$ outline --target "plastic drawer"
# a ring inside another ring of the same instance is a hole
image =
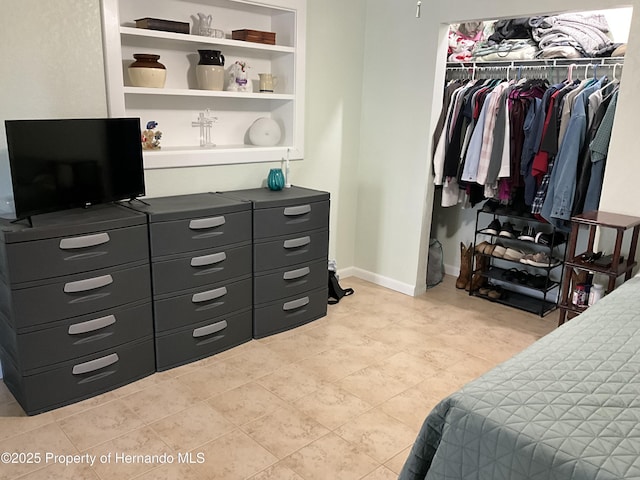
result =
[[[328,275],[327,260],[323,258],[319,260],[307,263],[299,264],[256,275],[254,278],[254,304],[260,304],[281,298],[292,296],[314,289],[327,286],[328,280]]]
[[[145,262],[126,268],[110,268],[57,278],[55,282],[30,283],[28,288],[13,289],[12,293],[14,326],[18,329],[40,325],[67,318],[88,314],[141,300],[149,299],[151,294],[149,264]]]
[[[240,280],[233,280],[183,292],[174,296],[166,296],[154,299],[154,308],[155,314],[154,319],[156,332],[161,332],[188,326],[236,311],[251,306],[252,298],[252,280],[249,275]]]
[[[61,276],[105,268],[142,260],[149,258],[146,226],[137,226],[109,231],[95,232],[85,235],[64,237],[28,242],[14,243],[6,245],[8,264],[8,277],[14,285],[21,282]]]
[[[302,263],[307,263],[313,260],[327,259],[328,251],[328,238],[329,234],[328,229],[323,229],[319,230],[309,231],[293,235],[283,236],[276,238],[254,243],[254,272],[258,273],[278,268],[291,266]]]
[[[151,374],[155,371],[153,337],[133,342],[40,370],[28,376],[23,376],[18,373],[16,367],[0,348],[0,357],[3,361],[4,381],[27,414],[36,414],[91,397],[126,384]]]
[[[212,284],[232,278],[251,274],[252,263],[250,242],[246,242],[243,246],[231,246],[193,252],[186,256],[158,261],[154,261],[152,265],[153,289],[155,295],[170,293],[178,288],[182,290],[199,287],[205,285]]]
[[[212,248],[251,240],[251,210],[241,212],[226,214],[218,214],[206,217],[194,218],[163,222],[151,223],[149,227],[150,231],[151,257],[157,257]]]
[[[5,349],[15,362],[21,374],[28,374],[30,370],[84,356],[152,335],[153,331],[153,320],[151,303],[149,299],[145,302],[139,302],[61,321],[41,329],[17,335],[5,322],[0,320],[0,335]]]
[[[298,203],[293,205],[261,209],[257,207],[254,211],[254,238],[259,239],[282,235],[292,234],[322,228],[328,228],[329,222],[329,201],[315,202],[306,202],[302,200]]]
[[[252,336],[252,313],[250,307],[241,312],[201,322],[179,330],[157,335],[155,340],[156,348],[156,367],[158,371],[169,369],[187,363],[210,356],[251,340]]]
[[[254,338],[261,338],[299,326],[326,315],[327,307],[327,286],[295,296],[262,305],[258,305],[254,306],[254,317],[253,334]]]

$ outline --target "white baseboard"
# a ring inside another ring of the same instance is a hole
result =
[[[406,295],[413,296],[421,294],[426,290],[426,285],[421,292],[418,286],[408,284],[371,272],[355,267],[349,267],[339,271],[340,277],[354,276],[359,278]]]
[[[444,266],[445,270],[445,274],[448,275],[457,277],[460,273],[460,269],[459,266],[449,265],[445,264]]]

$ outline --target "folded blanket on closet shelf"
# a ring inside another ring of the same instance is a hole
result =
[[[472,61],[472,52],[477,42],[483,39],[484,33],[483,34],[484,22],[466,22],[468,23],[454,24],[450,25],[449,35],[448,62],[465,62]]]
[[[538,49],[535,43],[531,40],[518,39],[504,40],[499,44],[491,45],[484,43],[479,43],[473,53],[473,60],[477,62],[526,60],[535,58]]]
[[[532,36],[538,42],[541,52],[539,56],[547,58],[552,58],[549,51],[544,50],[562,48],[561,53],[574,48],[582,57],[594,57],[598,51],[613,43],[607,35],[609,28],[605,17],[600,14],[562,14],[562,15],[542,17],[532,17],[530,21]],[[573,58],[573,56],[565,58]]]

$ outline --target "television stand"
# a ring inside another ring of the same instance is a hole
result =
[[[143,204],[146,206],[150,206],[150,204],[136,197],[132,197],[126,202],[131,203],[135,201]]]
[[[33,228],[32,217],[30,216],[26,216],[28,217],[18,218],[9,222],[9,223],[14,224],[18,224],[16,223],[20,222],[24,220],[27,220],[29,228]]]

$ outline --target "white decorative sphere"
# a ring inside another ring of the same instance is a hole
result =
[[[281,130],[277,122],[271,118],[261,117],[256,120],[251,126],[249,130],[249,139],[252,144],[258,146],[275,146],[280,142],[281,136]]]

